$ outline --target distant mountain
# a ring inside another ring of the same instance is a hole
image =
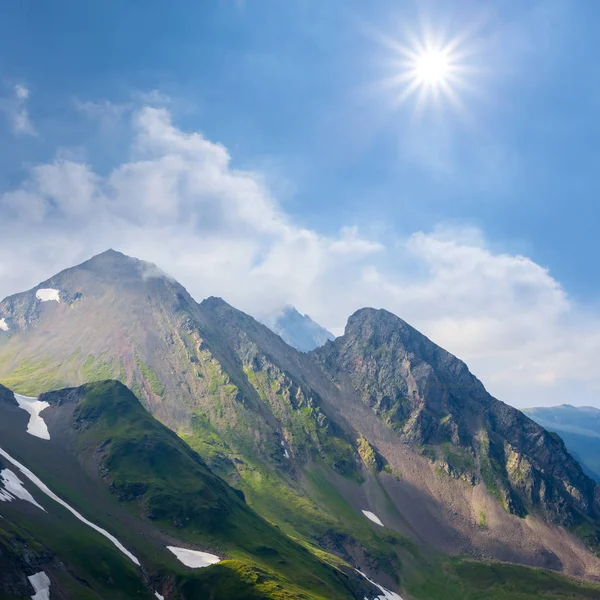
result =
[[[336,337],[330,332],[311,319],[307,314],[303,315],[291,306],[287,306],[280,310],[259,320],[276,333],[288,344],[293,347],[302,352],[308,352],[317,348],[323,345],[328,341],[332,340]]]
[[[111,250],[0,303],[0,382],[18,393],[33,396],[45,391],[110,379],[126,384],[149,411],[198,453],[209,472],[243,493],[249,507],[338,570],[341,585],[348,585],[348,567],[357,568],[377,584],[414,600],[483,597],[489,584],[525,599],[544,597],[544,585],[537,572],[508,565],[489,567],[486,559],[547,568],[577,576],[600,577],[600,560],[591,552],[599,547],[599,489],[567,452],[562,441],[519,412],[491,397],[464,364],[390,312],[365,308],[350,316],[344,335],[308,353],[297,351],[272,330],[214,296],[198,304],[181,285],[152,265]],[[583,586],[548,577],[548,593],[577,598],[595,597]],[[138,464],[128,464],[132,495],[140,492],[134,485]],[[270,543],[253,551],[277,560]],[[138,467],[157,461],[164,453],[148,453]],[[154,507],[155,494],[144,493],[143,509]],[[220,548],[216,534],[208,549],[217,555]],[[177,498],[165,492],[173,509],[179,506]],[[226,491],[223,502],[228,515],[231,494]],[[194,507],[181,506],[181,520]]]
[[[561,406],[551,407],[543,407],[524,409],[523,412],[546,429],[558,433],[564,441],[569,451],[582,465],[591,477],[600,483],[600,409],[592,407],[577,407],[566,404]]]

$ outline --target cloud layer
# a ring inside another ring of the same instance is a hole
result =
[[[175,126],[167,108],[150,106],[116,112],[107,104],[112,120],[125,116],[132,131],[131,158],[102,177],[89,164],[62,159],[32,167],[27,181],[0,196],[0,297],[27,289],[58,271],[111,247],[155,263],[179,280],[197,299],[216,294],[255,316],[290,303],[333,331],[341,334],[347,316],[364,305],[386,308],[412,323],[441,345],[465,360],[495,395],[513,404],[595,403],[600,377],[594,370],[600,351],[600,322],[597,314],[584,314],[547,270],[523,256],[493,253],[479,230],[440,228],[389,241],[367,238],[353,225],[342,228],[337,235],[325,235],[296,225],[273,197],[260,173],[234,169],[227,149],[196,132],[185,132]],[[80,109],[96,118],[104,105],[81,104]]]

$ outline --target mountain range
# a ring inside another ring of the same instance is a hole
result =
[[[166,598],[401,598],[405,600],[498,598],[599,598],[600,590],[592,581],[600,578],[600,490],[559,438],[520,412],[489,395],[467,366],[390,312],[364,307],[349,318],[344,334],[336,339],[312,338],[311,348],[275,332],[217,297],[197,303],[181,285],[153,265],[110,250],[0,303],[0,380],[4,387],[2,448],[107,531],[119,532],[142,564],[142,577],[113,549],[103,574],[80,569],[56,538],[60,525],[42,523],[38,508],[24,501],[5,504],[12,511],[0,538],[15,575],[44,565],[65,598],[79,598],[59,573],[69,572],[74,586],[83,582],[99,597],[119,597],[110,586],[155,592]],[[11,392],[49,403],[40,414],[48,426],[50,441],[26,434],[26,415]],[[227,559],[200,570],[185,569],[165,550],[167,544]],[[27,488],[53,519],[55,515],[34,490]],[[24,551],[22,539],[37,547],[35,556]],[[298,314],[288,309],[288,322],[296,323]]]

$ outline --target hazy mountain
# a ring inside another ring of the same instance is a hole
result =
[[[106,378],[118,379],[130,387],[147,409],[197,451],[213,472],[244,493],[248,506],[297,540],[336,555],[344,564],[358,567],[379,584],[415,599],[478,597],[488,576],[499,589],[522,584],[523,599],[540,597],[538,576],[525,569],[480,565],[485,575],[455,559],[445,563],[429,557],[466,556],[544,567],[574,575],[600,577],[600,562],[580,540],[595,550],[598,538],[598,489],[564,448],[562,441],[514,409],[492,398],[464,364],[386,310],[362,309],[350,318],[344,335],[307,354],[295,350],[270,329],[216,297],[196,304],[183,287],[150,264],[109,251],[0,303],[0,317],[8,326],[0,335],[0,381],[20,393],[35,395],[44,391]],[[538,595],[527,595],[534,577]],[[553,591],[564,584],[551,578]]]
[[[591,477],[600,483],[600,410],[593,407],[577,407],[565,404],[560,406],[552,407],[541,407],[522,410],[528,416],[548,430],[558,433],[564,441],[569,451],[582,465]]]
[[[259,320],[276,333],[289,345],[303,352],[308,352],[317,348],[323,345],[328,341],[332,340],[336,337],[330,332],[311,319],[308,315],[302,315],[293,306],[287,306],[280,310]]]

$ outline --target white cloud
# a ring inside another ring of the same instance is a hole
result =
[[[13,86],[11,96],[7,98],[0,98],[0,111],[5,113],[15,134],[36,136],[37,133],[30,119],[27,104],[29,97],[29,90],[24,84],[17,84]]]
[[[197,299],[216,294],[253,315],[291,303],[323,324],[339,334],[349,313],[364,305],[387,308],[419,328],[437,342],[464,359],[498,397],[520,405],[561,402],[593,403],[600,381],[595,365],[600,354],[600,320],[598,314],[585,315],[548,271],[525,256],[496,253],[488,248],[483,234],[477,229],[440,228],[389,243],[363,237],[356,226],[343,227],[337,235],[325,235],[296,225],[272,196],[262,174],[233,168],[228,150],[197,132],[187,133],[174,126],[168,109],[146,106],[131,112],[132,142],[131,159],[101,177],[89,164],[60,158],[51,163],[33,167],[23,185],[0,196],[0,297],[29,288],[58,271],[111,247],[158,264],[185,285]]]

